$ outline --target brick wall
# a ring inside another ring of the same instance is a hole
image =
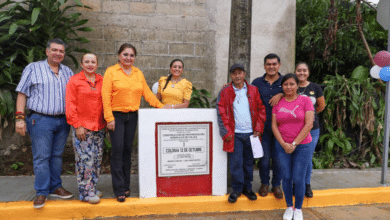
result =
[[[169,63],[176,58],[183,59],[185,66],[183,77],[192,82],[195,87],[208,89],[213,92],[215,84],[215,55],[214,50],[215,32],[210,26],[210,19],[206,0],[82,0],[81,2],[94,10],[80,9],[83,18],[89,19],[87,26],[94,28],[94,31],[79,35],[87,38],[92,42],[81,45],[98,55],[99,63],[98,73],[104,74],[105,69],[117,62],[117,51],[121,44],[126,42],[134,45],[137,50],[137,57],[134,65],[142,70],[149,85],[152,86],[160,77],[169,74]],[[75,72],[81,70],[72,67]],[[69,59],[66,63],[70,65]],[[80,53],[75,56],[80,57]]]

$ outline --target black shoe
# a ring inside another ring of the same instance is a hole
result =
[[[309,184],[306,185],[306,189],[305,196],[308,198],[312,198],[313,197],[313,193],[311,189],[311,185]]]
[[[228,202],[231,203],[235,203],[240,195],[242,194],[238,192],[234,192],[230,194],[228,198]]]
[[[243,190],[242,194],[244,194],[249,200],[253,200],[251,201],[257,200],[257,197],[255,193],[251,190],[247,191],[248,190]]]
[[[118,202],[125,202],[125,196],[118,196],[117,199]]]
[[[125,191],[125,194],[124,194],[126,198],[130,197],[130,191]]]

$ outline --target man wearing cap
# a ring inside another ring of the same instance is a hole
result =
[[[66,85],[73,73],[71,69],[60,63],[64,60],[65,52],[65,43],[59,39],[53,39],[48,42],[46,50],[47,59],[31,63],[25,67],[20,81],[16,89],[18,93],[16,105],[16,122],[15,131],[24,137],[26,129],[30,136],[32,145],[33,165],[35,177],[34,187],[36,191],[36,197],[33,203],[33,208],[42,208],[48,196],[65,199],[73,197],[72,194],[62,187],[62,182],[60,177],[62,170],[62,156],[68,136],[70,128],[66,121],[65,112],[65,91]],[[25,112],[26,105],[28,110],[27,115]]]
[[[217,106],[218,122],[220,130],[220,134],[223,140],[223,150],[228,152],[230,170],[232,177],[232,183],[233,191],[227,200],[231,203],[235,203],[240,195],[243,194],[251,200],[256,200],[257,196],[252,190],[253,170],[253,154],[250,140],[250,136],[259,137],[263,132],[264,125],[266,118],[265,107],[262,103],[258,90],[255,86],[249,85],[245,80],[245,71],[243,66],[239,64],[233,64],[230,69],[230,76],[233,81],[221,90],[217,99]]]
[[[277,199],[283,199],[283,192],[281,188],[281,171],[279,169],[275,151],[275,138],[273,134],[271,126],[272,122],[272,107],[277,104],[283,95],[283,91],[281,85],[281,75],[279,71],[281,65],[279,56],[271,53],[264,58],[264,68],[266,72],[264,76],[255,79],[251,84],[257,87],[261,97],[261,99],[265,106],[266,110],[266,120],[261,142],[263,147],[264,155],[259,162],[259,173],[261,182],[261,186],[258,192],[260,196],[265,197],[268,193],[270,181],[271,157],[272,159],[272,191]]]

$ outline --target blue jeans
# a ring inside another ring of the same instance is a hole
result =
[[[26,118],[27,130],[31,139],[32,144],[33,164],[35,179],[34,187],[36,191],[36,196],[42,195],[47,196],[58,188],[62,186],[62,182],[60,177],[62,170],[62,155],[69,134],[70,126],[67,124],[65,116],[61,117],[53,117],[34,113]]]
[[[254,133],[235,133],[234,142],[234,152],[228,154],[230,171],[232,176],[232,187],[234,192],[241,192],[244,190],[248,190],[248,191],[252,190],[253,172],[253,154],[250,140],[250,136]]]
[[[306,185],[310,184],[312,171],[313,166],[312,161],[312,159],[316,146],[317,145],[320,133],[320,129],[319,128],[317,129],[311,130],[310,135],[311,133],[312,138],[312,142],[310,144],[310,151],[311,149],[310,156],[311,156],[310,158],[308,167],[306,173],[305,183]]]
[[[309,161],[311,157],[310,153],[311,151],[310,147],[311,143],[305,144],[301,144],[297,146],[293,153],[289,154],[285,153],[283,147],[276,141],[275,145],[275,149],[278,157],[281,170],[283,170],[282,175],[282,180],[283,190],[285,194],[285,199],[288,207],[293,206],[293,184],[294,182],[295,200],[295,208],[301,209],[305,193],[305,177],[306,171]]]
[[[266,185],[270,185],[270,173],[271,164],[270,162],[272,157],[272,168],[273,172],[272,179],[272,186],[275,187],[280,186],[281,182],[281,172],[279,169],[278,163],[275,150],[275,144],[276,140],[273,134],[272,130],[267,129],[265,128],[263,133],[262,135],[262,139],[261,143],[263,148],[264,154],[264,155],[259,161],[259,174],[261,181],[261,183]]]

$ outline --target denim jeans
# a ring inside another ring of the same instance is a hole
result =
[[[313,168],[312,159],[316,146],[317,145],[320,133],[320,129],[319,128],[317,129],[311,130],[310,135],[311,133],[312,138],[312,142],[310,144],[310,151],[311,149],[310,156],[311,156],[309,162],[308,167],[306,173],[305,183],[306,185],[310,184],[311,180],[312,168]]]
[[[133,142],[137,124],[138,116],[138,112],[131,112],[127,113],[117,112],[113,112],[115,119],[115,130],[110,132],[110,136],[112,145],[111,162],[111,172],[113,188],[116,197],[125,195],[125,191],[130,191],[130,181],[131,159],[131,150]]]
[[[250,136],[254,133],[235,133],[234,142],[234,152],[228,154],[229,158],[229,164],[230,170],[232,177],[232,187],[234,192],[241,192],[244,190],[252,190],[253,172],[253,154],[250,140]]]
[[[264,155],[259,161],[259,174],[261,181],[261,183],[266,185],[270,185],[270,177],[271,159],[272,157],[272,186],[275,187],[280,186],[281,182],[281,172],[279,169],[278,163],[275,150],[275,144],[276,140],[273,134],[272,130],[266,129],[265,127],[263,135],[262,133],[262,139],[261,143],[263,148],[264,154]]]
[[[309,161],[311,157],[310,153],[311,151],[310,147],[311,143],[305,144],[301,144],[297,146],[293,153],[289,154],[285,153],[283,147],[276,141],[275,147],[279,161],[280,169],[283,170],[282,175],[283,182],[282,180],[283,189],[285,196],[287,207],[293,206],[293,184],[294,182],[295,204],[295,208],[300,209],[301,210],[305,192],[305,179],[306,171]]]
[[[33,164],[35,179],[34,187],[36,191],[36,196],[43,195],[46,197],[56,189],[62,186],[62,182],[60,176],[62,172],[62,155],[69,134],[70,126],[67,124],[65,116],[61,117],[55,117],[33,113],[26,118],[27,130],[31,139],[32,144]]]

